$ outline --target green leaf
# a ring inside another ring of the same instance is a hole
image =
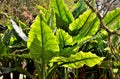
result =
[[[112,31],[117,30],[119,27],[120,29],[120,8],[117,8],[113,10],[107,13],[108,14],[104,17],[104,21],[109,29]]]
[[[5,36],[0,35],[0,54],[3,55],[1,54],[6,54],[7,52],[7,46],[5,44],[4,39],[3,41],[4,37]]]
[[[100,40],[105,40],[108,36],[107,30],[106,32],[104,29],[100,29],[98,33],[96,35],[97,40],[102,41]]]
[[[68,33],[61,29],[58,29],[56,34],[57,40],[58,38],[59,47],[62,48],[63,48],[68,45],[73,45],[74,43],[73,42],[72,35],[71,37]]]
[[[106,49],[106,43],[107,43],[106,39],[108,38],[108,34],[107,31],[106,31],[103,29],[99,29],[99,31],[96,35],[96,41],[98,45],[98,49],[103,50],[105,47]]]
[[[79,32],[80,38],[81,38],[85,36],[86,35],[91,31],[92,34],[96,33],[97,29],[98,31],[99,22],[97,18],[96,19],[96,14],[90,10],[85,11],[82,15],[78,16],[80,17],[78,18],[71,23],[69,28],[70,30],[71,31],[76,34],[78,34]],[[92,31],[93,31],[93,32],[92,33]]]
[[[69,57],[68,58],[64,57],[55,57],[51,60],[49,61],[53,63],[55,62],[59,64],[59,65],[63,65],[64,67],[75,68],[79,68],[83,66],[84,65],[88,65],[86,66],[92,67],[96,65],[96,64],[100,64],[101,62],[104,58],[105,57],[99,57],[96,55],[90,52],[83,52],[81,51],[77,53],[73,55],[72,55]]]
[[[74,17],[76,18],[80,17],[78,16],[81,15],[87,8],[86,4],[85,4],[84,0],[79,0],[76,5],[76,7],[73,12],[72,12]]]
[[[37,7],[40,11],[40,12],[42,15],[45,22],[47,23],[49,19],[50,15],[50,11],[39,5],[37,5]]]
[[[76,40],[80,39],[84,37],[91,36],[95,35],[95,34],[98,30],[99,26],[99,22],[97,18],[94,19],[94,20],[90,22],[85,24],[81,29],[80,27],[80,30],[77,36],[74,37],[74,40]]]
[[[87,42],[92,39],[92,36],[87,36],[80,39],[76,40],[75,40],[79,45],[80,46],[81,46]]]
[[[33,59],[35,59],[39,60],[40,58],[44,60],[46,62],[48,62],[49,58],[50,59],[55,55],[57,54],[54,52],[58,52],[59,50],[58,44],[56,40],[56,36],[55,38],[54,34],[50,28],[43,20],[42,16],[40,15],[38,15],[35,19],[34,23],[31,25],[31,29],[29,33],[28,39],[27,46],[30,50],[30,54]]]
[[[77,35],[73,37],[73,40],[79,43],[80,45],[82,42],[86,42],[84,41],[91,39],[89,38],[93,38],[92,37],[98,30],[100,22],[99,22],[98,18],[97,18],[95,13],[90,10],[87,10],[87,11],[83,13],[83,14],[78,17],[80,18],[78,18],[71,23],[69,28],[72,34],[73,34]]]
[[[57,25],[56,23],[57,27],[59,27],[65,30],[68,30],[69,24],[70,23],[74,20],[74,19],[71,12],[67,9],[66,5],[65,5],[63,0],[50,0],[50,8],[54,8],[52,9],[55,11],[56,15],[56,21]]]
[[[50,16],[48,22],[48,23],[51,28],[52,30],[53,28],[53,32],[56,28],[56,21],[55,12],[53,8],[50,10]]]
[[[37,7],[40,11],[40,13],[41,13],[43,17],[45,22],[50,26],[53,31],[54,31],[54,30],[56,27],[56,22],[55,13],[53,9],[54,8],[50,8],[49,10],[46,10],[44,7],[37,5]]]
[[[56,33],[57,40],[59,44],[59,48],[60,50],[59,56],[66,56],[71,54],[71,52],[72,54],[74,49],[75,51],[75,47],[73,46],[74,44],[72,37],[72,35],[71,37],[68,33],[61,29],[58,29]]]
[[[6,48],[5,44],[3,44],[0,40],[0,54],[6,54],[7,52],[7,46]]]
[[[50,12],[42,6],[38,5],[37,6],[37,7],[40,11],[43,16],[44,16],[49,13],[46,12]]]

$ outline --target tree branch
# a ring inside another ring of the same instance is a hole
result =
[[[113,32],[109,30],[106,26],[106,25],[103,20],[103,18],[97,10],[97,9],[94,8],[88,1],[89,0],[84,0],[84,1],[91,10],[96,13],[96,14],[100,21],[100,24],[101,28],[102,28],[107,31],[109,35],[116,34],[120,36],[120,35],[117,31],[113,31]],[[106,14],[107,14],[107,13],[106,12]]]

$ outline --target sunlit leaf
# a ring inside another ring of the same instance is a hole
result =
[[[100,29],[96,36],[97,39],[103,40],[107,38],[108,36],[107,30],[106,32],[104,29]]]
[[[70,24],[70,27],[69,27],[70,31],[73,31],[74,32],[75,31],[75,34],[78,34],[78,33],[83,33],[83,34],[86,34],[88,30],[89,31],[89,30],[92,30],[93,28],[92,28],[94,26],[94,24],[96,24],[97,19],[96,19],[96,14],[90,10],[88,10],[78,17],[80,17],[75,20]],[[96,30],[98,29],[98,25],[96,26],[96,28],[93,29]],[[81,36],[84,36],[81,34]],[[84,32],[83,31],[84,31]],[[85,32],[86,32],[86,33]]]
[[[46,63],[50,58],[57,54],[54,52],[58,52],[59,50],[58,44],[56,40],[56,36],[55,38],[54,34],[50,28],[43,20],[41,15],[38,15],[35,20],[33,24],[31,25],[31,29],[29,33],[29,37],[28,39],[27,46],[30,50],[30,54],[33,59],[35,59],[39,60],[41,57]]]
[[[72,38],[73,37],[68,34],[68,33],[61,29],[58,29],[56,33],[56,35],[59,45],[60,51],[59,55],[60,55],[64,56],[62,55],[66,56],[71,54],[72,51],[72,54],[74,49],[75,51],[75,49],[74,45],[73,47],[74,43]]]
[[[82,15],[78,16],[80,17],[78,18],[71,23],[69,28],[71,32],[71,33],[75,35],[73,38],[73,40],[78,42],[79,44],[86,41],[86,40],[90,40],[88,39],[92,38],[93,35],[97,32],[99,28],[99,23],[100,25],[98,18],[97,18],[95,13],[90,10],[85,11]]]
[[[73,55],[72,55],[69,57],[68,58],[64,57],[54,57],[50,62],[54,63],[55,62],[59,64],[60,66],[60,64],[64,66],[64,67],[75,68],[79,68],[83,66],[84,65],[88,65],[86,66],[92,67],[96,65],[96,64],[100,64],[101,62],[104,58],[105,57],[99,57],[96,55],[90,52],[83,52],[81,51],[77,53]]]
[[[59,43],[59,47],[62,48],[68,45],[73,45],[73,41],[72,36],[71,37],[68,33],[61,29],[58,29],[56,35]]]
[[[119,27],[120,29],[120,8],[117,8],[113,10],[107,13],[107,14],[104,18],[104,20],[108,28],[113,31],[118,29]]]
[[[49,20],[50,14],[49,10],[48,10],[43,7],[39,5],[37,5],[37,8],[41,11],[39,12],[43,15],[41,16],[45,16],[42,18],[47,22]]]

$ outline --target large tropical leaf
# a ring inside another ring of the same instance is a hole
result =
[[[109,29],[113,31],[119,28],[120,28],[120,8],[117,8],[113,10],[107,13],[108,14],[104,17],[104,21]]]
[[[86,66],[92,67],[96,65],[96,64],[100,64],[100,62],[105,58],[103,57],[99,57],[96,55],[90,52],[83,52],[81,51],[77,53],[73,55],[72,55],[69,57],[68,58],[64,57],[54,57],[50,62],[54,63],[55,62],[59,64],[57,65],[63,65],[64,67],[75,68],[79,68],[83,66],[84,65],[88,65]]]
[[[71,26],[69,27],[70,31],[75,31],[75,34],[79,34],[77,33],[80,32],[82,28],[86,28],[88,26],[89,28],[90,25],[96,17],[96,14],[90,10],[88,10],[81,15],[69,25]]]
[[[69,28],[73,34],[77,35],[73,37],[74,39],[74,41],[82,39],[85,39],[90,37],[95,34],[98,30],[99,25],[99,21],[98,18],[97,18],[95,13],[90,10],[87,10],[87,11],[83,13],[83,14],[78,17],[80,18],[78,18],[71,23]]]
[[[61,29],[58,29],[56,33],[57,41],[58,39],[59,47],[60,51],[59,56],[67,56],[74,52],[75,52],[75,48],[77,47],[74,47],[74,43],[72,38],[73,37],[68,34],[68,33]]]
[[[50,7],[54,9],[52,10],[55,10],[56,15],[56,19],[57,27],[59,27],[65,30],[68,30],[69,23],[71,23],[74,19],[72,15],[72,13],[69,13],[71,12],[67,9],[66,5],[65,5],[63,0],[50,0]]]
[[[41,15],[38,15],[35,20],[33,24],[31,26],[31,30],[30,30],[28,39],[27,46],[30,50],[30,56],[35,59],[40,59],[40,58],[46,62],[50,59],[51,59],[52,56],[57,55],[54,53],[59,51],[59,49],[58,44],[56,40],[56,36],[55,38],[54,34],[50,28],[43,20]]]

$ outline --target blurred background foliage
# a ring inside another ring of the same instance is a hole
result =
[[[12,17],[17,17],[23,22],[28,25],[30,25],[34,18],[39,12],[39,11],[36,7],[36,5],[41,5],[47,9],[48,9],[49,4],[49,0],[0,0],[0,24],[5,25],[7,24],[5,24],[7,21],[6,22],[7,18],[5,15],[14,16]],[[75,8],[75,4],[76,4],[78,0],[64,0],[70,11],[71,11]],[[116,0],[116,3],[115,1],[113,6],[112,4],[112,9],[117,8],[115,7],[120,7],[120,0]],[[107,1],[109,2],[109,0],[97,0],[98,1],[102,1],[103,3],[103,4]],[[105,5],[107,4],[104,5],[106,6],[109,4]]]
[[[34,18],[39,12],[39,11],[36,7],[36,5],[41,5],[45,8],[48,9],[49,5],[49,0],[0,0],[0,24],[5,25],[7,25],[4,23],[6,23],[8,18],[5,16],[9,16],[8,15],[13,17],[17,17],[26,24],[29,25],[30,25]],[[75,7],[73,7],[77,1],[78,0],[65,0],[65,2],[70,10],[73,11],[71,10]]]
[[[48,9],[49,5],[49,0],[0,0],[0,24],[5,25],[7,25],[4,23],[7,23],[7,19],[9,18],[5,17],[8,15],[13,17],[17,17],[23,22],[28,25],[30,25],[34,18],[39,12],[39,11],[36,7],[36,5],[41,5],[45,8]],[[64,0],[66,4],[70,11],[72,11],[75,7],[76,4],[78,0]],[[117,7],[120,7],[120,0],[116,0],[112,6],[111,10],[112,9],[113,9]],[[107,1],[109,3],[110,0],[95,0],[97,1],[101,1],[104,6],[108,6],[110,4],[106,4]]]

